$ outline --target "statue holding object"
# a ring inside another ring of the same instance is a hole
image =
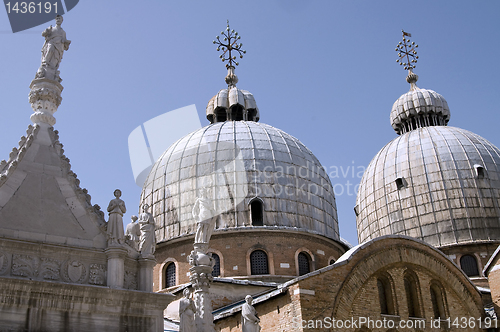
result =
[[[35,78],[45,78],[59,82],[63,80],[59,77],[59,73],[58,69],[63,56],[64,51],[68,50],[71,42],[66,37],[66,33],[61,26],[63,19],[62,15],[57,15],[55,19],[56,23],[55,27],[50,26],[42,32],[42,36],[45,37],[45,42],[41,50],[42,56],[41,61],[41,65],[37,72]]]
[[[155,251],[156,246],[155,227],[154,220],[152,214],[148,212],[149,208],[149,204],[143,204],[143,213],[139,213],[138,223],[140,226],[140,235],[139,250],[142,257],[151,256]]]

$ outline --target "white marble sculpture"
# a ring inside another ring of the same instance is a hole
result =
[[[258,317],[256,309],[252,305],[253,298],[248,294],[245,298],[246,303],[242,307],[241,318],[242,316],[242,332],[260,332],[261,329],[259,324],[260,320]]]
[[[123,216],[126,211],[125,203],[120,198],[122,194],[120,190],[116,189],[114,192],[115,199],[111,200],[108,206],[109,218],[107,226],[108,245],[119,244],[124,243]]]
[[[61,25],[63,21],[63,17],[61,15],[57,15],[55,19],[56,23],[55,27],[50,26],[42,32],[42,36],[45,37],[45,42],[42,48],[42,54],[41,65],[36,75],[36,78],[46,78],[60,82],[59,72],[58,69],[63,56],[63,52],[69,49],[70,41],[66,39],[66,32],[62,29]]]
[[[143,204],[143,212],[139,214],[138,222],[140,226],[140,235],[139,250],[143,257],[151,255],[155,252],[156,245],[155,228],[154,220],[152,214],[148,212],[149,206],[148,204]]]
[[[179,332],[196,332],[195,326],[195,322],[194,317],[196,311],[193,300],[191,298],[191,292],[189,288],[185,288],[183,292],[184,297],[180,300],[179,304],[179,308],[180,322]]]
[[[206,191],[203,187],[200,191],[200,197],[197,198],[193,207],[192,212],[193,217],[197,220],[197,228],[195,236],[195,244],[199,243],[202,244],[208,244],[214,229],[215,225],[215,212],[212,201],[207,197]]]
[[[134,215],[132,216],[131,217],[131,222],[127,225],[125,233],[125,238],[128,244],[135,249],[138,250],[139,243],[140,239],[140,233],[141,235],[140,226],[138,222],[137,224],[138,217]]]

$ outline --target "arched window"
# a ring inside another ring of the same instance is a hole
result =
[[[168,288],[176,285],[176,268],[175,263],[171,262],[172,263],[169,263],[165,269],[165,288]]]
[[[379,299],[380,309],[381,314],[391,315],[395,315],[394,305],[391,285],[389,281],[386,277],[378,277],[377,280],[377,286],[379,295]]]
[[[404,278],[404,284],[407,302],[408,313],[409,317],[422,317],[420,308],[419,297],[418,284],[415,276],[411,274],[407,274]]]
[[[465,255],[460,258],[460,264],[461,268],[467,276],[471,277],[475,276],[479,276],[479,272],[476,258],[472,255]]]
[[[260,250],[256,250],[252,252],[250,256],[251,272],[252,275],[258,275],[269,274],[268,259],[267,255],[264,251]]]
[[[330,265],[334,264],[335,263],[335,259],[330,259],[329,264]]]
[[[263,206],[262,202],[258,199],[254,199],[250,204],[251,215],[252,223],[253,226],[263,226]]]
[[[232,116],[232,120],[237,121],[242,121],[243,119],[243,107],[240,105],[234,105],[231,109]]]
[[[217,254],[213,253],[211,253],[212,256],[215,261],[215,263],[212,272],[212,276],[215,277],[219,277],[221,273],[220,272],[220,258]]]
[[[225,108],[220,107],[215,110],[216,116],[217,123],[218,122],[223,122],[227,120],[227,114]]]
[[[300,252],[297,259],[298,261],[299,272],[299,276],[306,274],[310,272],[310,263],[311,259],[309,255],[305,252]]]
[[[446,317],[445,308],[445,296],[444,289],[435,281],[431,283],[430,290],[431,300],[433,309],[434,319],[439,318],[444,318]]]

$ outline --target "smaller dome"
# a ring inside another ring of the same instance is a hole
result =
[[[211,124],[226,121],[251,121],[258,122],[260,117],[258,108],[252,94],[249,91],[237,89],[236,85],[238,79],[234,72],[234,67],[230,66],[228,68],[228,74],[225,79],[226,82],[229,88],[220,90],[215,96],[210,99],[206,109],[206,115]]]
[[[393,105],[390,117],[391,124],[398,135],[402,134],[418,128],[432,126],[446,126],[450,118],[450,111],[447,103],[443,96],[432,90],[425,89],[421,89],[416,86],[416,82],[419,77],[411,71],[406,80],[411,84],[410,90],[397,99]]]

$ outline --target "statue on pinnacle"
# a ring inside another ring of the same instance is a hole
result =
[[[66,33],[61,26],[63,19],[62,15],[57,15],[55,19],[56,23],[55,27],[50,26],[42,32],[42,36],[45,37],[45,42],[41,50],[42,54],[41,65],[36,74],[35,78],[44,78],[60,82],[63,80],[59,76],[59,71],[58,69],[63,56],[63,52],[68,50],[71,42],[66,37]]]

